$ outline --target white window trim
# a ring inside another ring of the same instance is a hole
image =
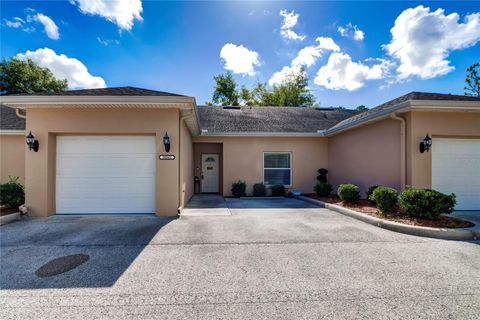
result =
[[[293,177],[293,153],[290,151],[265,151],[267,152],[263,152],[262,167],[262,179],[264,184],[268,187],[269,186],[273,186],[270,184],[266,184],[265,181],[265,169],[274,170],[284,170],[289,169],[290,171],[290,184],[288,185],[283,185],[287,188],[288,188],[292,187]],[[290,168],[265,168],[265,155],[267,154],[288,154],[291,156],[289,157],[290,163]]]

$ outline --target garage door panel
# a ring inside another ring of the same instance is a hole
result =
[[[116,136],[112,137],[98,136],[66,136],[57,138],[57,179],[56,183],[57,207],[57,213],[155,213],[156,158],[155,143],[155,136]]]
[[[480,209],[480,139],[451,139],[437,138],[433,140],[432,153],[432,188],[445,193],[455,193],[457,197],[457,210],[476,210]]]

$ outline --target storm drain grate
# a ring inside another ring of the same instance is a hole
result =
[[[73,269],[88,261],[90,257],[84,254],[74,254],[72,255],[65,256],[58,258],[54,259],[48,262],[35,271],[36,275],[41,278],[49,277],[60,274],[64,273]]]

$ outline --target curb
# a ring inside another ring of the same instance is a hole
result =
[[[241,197],[237,199],[244,200],[285,200],[285,197],[283,196],[257,196],[259,197],[253,196],[247,196],[245,197]]]
[[[480,240],[480,232],[464,228],[453,229],[443,228],[436,228],[426,227],[407,225],[374,217],[346,208],[336,205],[327,203],[304,196],[299,196],[298,199],[317,205],[356,219],[375,226],[397,232],[417,236],[440,239],[447,240],[460,240],[464,241],[469,240]]]
[[[4,225],[12,222],[19,219],[21,214],[19,213],[21,212],[14,212],[16,213],[7,214],[9,215],[0,216],[0,225]]]

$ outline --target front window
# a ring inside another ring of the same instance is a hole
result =
[[[264,152],[264,183],[267,185],[278,185],[291,186],[291,152]]]

